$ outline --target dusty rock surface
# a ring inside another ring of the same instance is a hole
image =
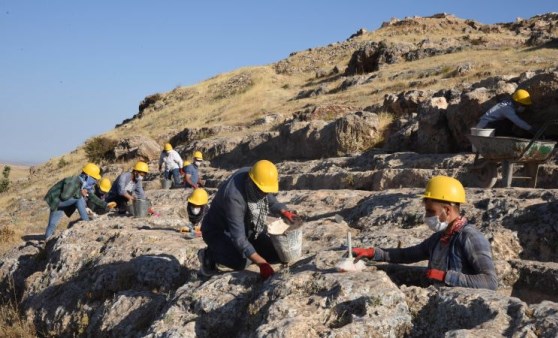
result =
[[[275,265],[276,275],[266,282],[260,281],[257,268],[251,267],[244,271],[221,273],[209,279],[198,276],[197,250],[205,246],[201,239],[187,239],[178,231],[186,222],[184,206],[187,193],[184,189],[161,190],[155,185],[146,192],[159,216],[136,219],[108,214],[89,222],[79,222],[69,229],[63,230],[45,244],[29,241],[5,255],[0,266],[1,295],[6,299],[16,296],[24,314],[46,335],[60,336],[209,337],[220,335],[268,337],[298,336],[407,336],[533,336],[555,334],[558,266],[554,262],[558,256],[558,230],[551,220],[558,218],[558,189],[467,189],[469,202],[462,211],[491,241],[500,284],[498,292],[433,286],[423,277],[425,262],[409,265],[372,263],[361,273],[339,273],[334,268],[344,254],[346,233],[352,232],[355,245],[389,247],[415,245],[431,233],[422,222],[423,208],[419,197],[423,182],[415,177],[416,188],[401,188],[402,183],[387,178],[379,179],[380,191],[346,189],[324,184],[317,190],[292,189],[286,182],[293,173],[328,177],[326,171],[336,172],[342,167],[367,173],[376,170],[408,170],[406,175],[437,162],[441,172],[449,172],[464,158],[439,156],[430,158],[410,153],[365,155],[310,162],[286,162],[279,165],[285,190],[278,197],[305,217],[303,257],[289,266]],[[228,172],[206,170],[206,178],[215,175],[217,181]]]

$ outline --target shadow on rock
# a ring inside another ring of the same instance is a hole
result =
[[[412,329],[406,337],[444,337],[448,331],[456,330],[471,329],[476,327],[482,324],[493,320],[497,314],[484,299],[479,296],[472,300],[466,299],[461,299],[457,292],[455,296],[451,294],[446,295],[441,293],[436,292],[430,296],[427,304],[414,316]]]
[[[174,256],[163,254],[150,256],[146,255],[137,257],[130,260],[96,266],[94,261],[85,262],[81,268],[71,279],[56,281],[44,289],[34,292],[32,288],[22,302],[24,311],[34,319],[34,323],[38,331],[63,337],[84,333],[86,329],[92,336],[129,336],[142,331],[151,321],[144,318],[155,318],[164,302],[165,294],[173,291],[186,282],[189,276],[187,269],[182,266]],[[33,285],[38,288],[46,279],[46,272],[39,281]],[[55,274],[56,266],[49,271],[47,265],[47,273]],[[95,325],[88,328],[90,322]]]

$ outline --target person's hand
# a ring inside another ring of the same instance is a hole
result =
[[[117,203],[113,201],[114,202],[111,202],[107,203],[107,207],[108,209],[112,209],[116,208],[117,204]]]
[[[439,270],[435,269],[428,269],[426,272],[426,277],[430,279],[436,280],[442,282],[444,282],[446,273],[446,271]]]
[[[89,193],[87,189],[81,189],[81,195],[84,197],[88,197]]]
[[[302,220],[299,215],[295,212],[287,210],[282,210],[281,213],[282,217],[286,220],[288,224],[293,225],[298,225],[302,224]]]
[[[266,280],[274,274],[274,270],[273,269],[269,263],[265,262],[266,263],[262,263],[258,264],[258,265],[260,269],[260,275],[262,279],[262,280]]]
[[[359,248],[357,247],[352,249],[352,253],[356,256],[354,261],[357,261],[363,258],[373,259],[374,258],[375,250],[373,247],[367,248]]]

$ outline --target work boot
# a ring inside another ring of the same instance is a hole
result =
[[[207,248],[203,248],[205,249],[200,249],[198,252],[198,258],[200,262],[200,274],[207,277],[210,277],[214,275],[218,272],[215,262],[209,256],[207,252]]]

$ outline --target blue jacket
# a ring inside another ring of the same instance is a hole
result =
[[[246,258],[256,252],[249,240],[254,234],[253,226],[249,215],[245,189],[247,180],[250,179],[248,175],[250,168],[246,167],[238,170],[220,186],[202,223],[202,234],[203,238],[206,243],[211,243],[213,239],[220,239],[224,235],[229,238],[240,253]],[[271,213],[279,214],[282,209],[286,209],[285,205],[278,202],[274,195],[268,194],[267,196]]]
[[[521,129],[529,131],[532,127],[518,116],[515,110],[513,102],[510,100],[506,100],[495,105],[490,109],[483,115],[482,115],[480,120],[476,127],[479,128],[485,128],[489,124],[496,121],[508,119]]]
[[[374,260],[385,261],[396,263],[413,263],[428,259],[430,269],[432,260],[447,262],[443,268],[447,271],[444,283],[451,286],[457,286],[475,288],[485,288],[494,290],[498,287],[498,282],[492,257],[490,244],[483,234],[471,225],[465,225],[459,232],[453,235],[449,243],[446,257],[432,257],[436,252],[436,246],[443,245],[440,241],[443,231],[437,232],[421,243],[412,247],[395,249],[375,249]]]
[[[132,180],[132,172],[125,172],[117,177],[110,190],[108,194],[107,200],[111,200],[118,196],[124,196],[127,192],[126,187]],[[145,199],[145,194],[141,182],[137,182],[134,188],[131,192],[136,198],[141,199]]]

